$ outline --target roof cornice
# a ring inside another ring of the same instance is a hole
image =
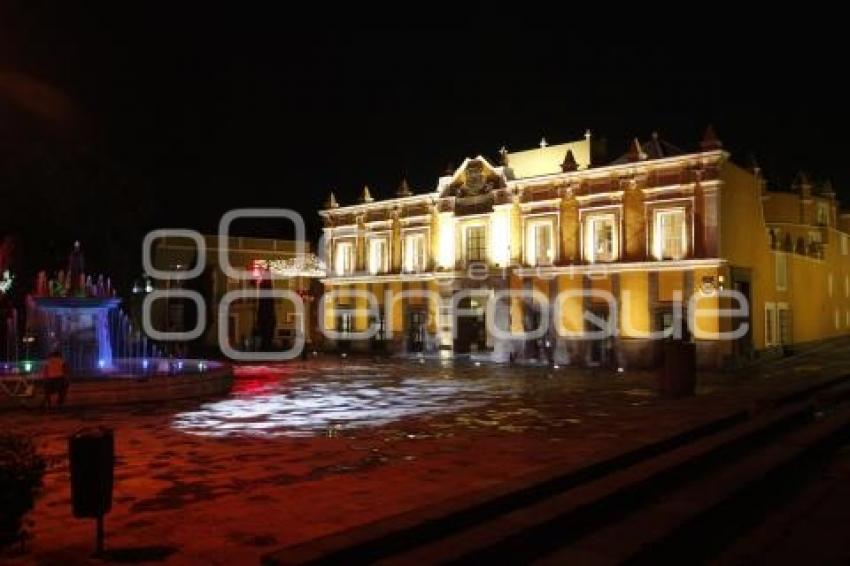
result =
[[[729,151],[719,150],[702,151],[644,161],[607,165],[574,171],[555,173],[518,179],[506,179],[507,188],[512,189],[559,181],[566,182],[609,177],[617,173],[635,174],[644,172],[650,169],[699,161],[711,161],[724,162],[730,158]],[[439,189],[432,192],[419,194],[407,197],[397,197],[328,209],[320,210],[319,215],[324,218],[346,214],[353,214],[395,207],[424,203],[433,204],[441,198]],[[440,177],[440,187],[446,179],[454,179],[450,177]],[[494,171],[498,172],[504,168],[493,167]],[[467,158],[464,163],[478,158]]]

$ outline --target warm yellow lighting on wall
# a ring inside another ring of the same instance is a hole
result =
[[[438,266],[445,269],[454,269],[455,259],[455,230],[453,214],[449,212],[439,214],[438,250],[437,259]]]
[[[491,217],[491,228],[490,232],[491,238],[489,249],[491,263],[499,267],[506,267],[510,261],[510,210],[507,206],[495,209]]]

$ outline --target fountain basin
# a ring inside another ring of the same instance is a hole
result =
[[[135,359],[130,360],[116,359],[111,370],[89,375],[78,375],[71,378],[65,407],[83,407],[211,398],[229,393],[233,380],[232,368],[229,364],[204,360],[151,358],[146,361]],[[0,410],[37,407],[44,403],[43,386],[38,368],[33,366],[31,373],[15,372],[19,367],[6,367],[0,374]]]
[[[31,304],[30,325],[38,334],[41,348],[41,357],[45,357],[55,350],[62,351],[70,371],[75,374],[83,374],[88,370],[96,368],[111,368],[113,364],[113,353],[110,323],[110,319],[117,310],[121,302],[119,298],[105,297],[34,297]]]

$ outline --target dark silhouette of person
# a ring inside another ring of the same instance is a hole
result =
[[[47,409],[51,408],[53,403],[53,397],[57,397],[57,406],[63,406],[69,387],[69,380],[65,361],[61,353],[57,350],[52,353],[45,361],[42,370],[42,375],[44,386],[44,404]]]

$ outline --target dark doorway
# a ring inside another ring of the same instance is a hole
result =
[[[458,302],[458,310],[464,314],[457,316],[457,336],[454,349],[456,353],[466,353],[482,351],[486,349],[486,336],[485,315],[482,299],[467,297]]]
[[[592,366],[609,366],[613,353],[613,337],[607,336],[604,338],[594,339],[589,341],[588,364]],[[588,332],[595,333],[600,333],[608,331],[610,323],[610,312],[607,304],[590,305],[589,312],[601,321],[599,323],[586,319],[585,322],[585,327]]]
[[[408,310],[407,319],[407,350],[410,352],[423,352],[425,345],[426,328],[427,320],[427,313],[424,309],[418,308]]]
[[[741,294],[745,299],[748,306],[747,330],[745,334],[734,341],[733,352],[735,358],[741,360],[746,360],[751,358],[753,353],[752,332],[752,320],[753,306],[751,300],[751,285],[749,280],[740,280],[736,278],[733,282],[733,289]],[[732,331],[745,322],[739,319],[730,321]],[[741,307],[741,305],[733,305],[733,307]]]
[[[653,367],[660,367],[664,362],[664,343],[669,340],[677,340],[690,341],[691,336],[688,324],[688,314],[686,309],[682,307],[677,310],[672,303],[659,303],[653,312],[652,327],[652,332],[664,337],[653,342]]]
[[[540,328],[542,320],[542,316],[539,304],[531,300],[524,301],[523,316],[523,328],[525,332],[531,332]],[[545,357],[544,346],[544,338],[538,338],[536,339],[525,339],[523,356],[527,359],[542,359]]]
[[[386,324],[385,313],[382,307],[380,307],[375,316],[370,317],[370,323],[375,330],[375,334],[371,339],[371,347],[373,351],[380,352],[386,352]]]
[[[344,308],[339,310],[336,319],[336,329],[339,334],[339,338],[337,340],[337,347],[340,352],[349,352],[351,349],[351,341],[349,336],[354,330],[354,315],[353,311]]]

